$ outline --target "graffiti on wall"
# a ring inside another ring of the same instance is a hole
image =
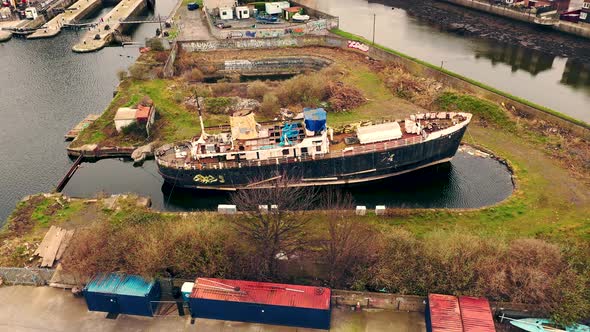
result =
[[[347,42],[348,48],[351,48],[359,50],[364,52],[368,52],[369,50],[369,46],[365,44],[361,43],[357,41],[350,41],[350,40]]]
[[[224,63],[224,69],[227,70],[236,70],[251,69],[253,66],[252,62],[248,60],[226,60]]]
[[[186,49],[194,52],[197,51],[209,51],[216,50],[218,47],[218,42],[216,41],[196,41],[191,43],[188,45],[182,47]]]
[[[327,23],[325,19],[320,19],[322,20],[312,21],[306,24],[308,32],[318,32],[322,31],[327,30]]]

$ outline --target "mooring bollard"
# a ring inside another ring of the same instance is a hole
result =
[[[366,206],[356,206],[356,215],[359,215],[364,216],[366,213]]]
[[[218,206],[218,213],[223,214],[235,214],[237,211],[236,205],[232,205],[220,204]]]
[[[386,206],[384,205],[377,205],[375,209],[375,214],[378,215],[383,215],[385,214]]]

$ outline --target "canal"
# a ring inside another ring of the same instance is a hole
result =
[[[15,38],[0,46],[0,118],[0,224],[6,218],[20,198],[28,194],[51,191],[72,162],[65,155],[64,133],[89,113],[100,113],[108,105],[117,84],[117,71],[126,68],[134,62],[139,53],[137,48],[106,48],[97,53],[77,54],[69,51],[82,34],[66,30],[54,39],[29,41]],[[444,67],[589,122],[590,87],[587,82],[576,78],[583,77],[569,59],[545,55],[535,50],[449,34],[410,17],[402,10],[360,0],[322,0],[319,8],[340,16],[341,28],[371,38],[373,14],[376,14],[377,42],[433,63],[443,62]],[[493,160],[460,153],[451,163],[386,182],[378,186],[360,186],[348,188],[355,197],[356,202],[371,207],[377,204],[408,207],[476,207],[500,201],[511,193],[510,175],[504,166]],[[115,160],[106,160],[93,164],[85,164],[65,190],[66,194],[90,196],[101,190],[111,193],[134,191],[151,196],[155,206],[173,210],[209,209],[228,198],[223,195],[173,190],[162,184],[153,161],[148,161],[140,168],[134,168],[131,163]],[[133,32],[133,39],[138,42],[155,33],[156,25],[143,24]],[[156,12],[166,16],[174,5],[174,0],[158,0]]]

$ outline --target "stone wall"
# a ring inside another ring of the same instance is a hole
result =
[[[260,24],[256,28],[226,29],[221,29],[214,26],[212,18],[209,12],[205,10],[206,20],[212,35],[218,39],[242,39],[279,38],[300,36],[307,35],[327,35],[331,29],[338,28],[339,24],[338,18],[321,12],[309,9],[315,14],[312,16],[317,18],[304,23],[290,25],[287,27],[273,27],[273,24],[267,26]]]
[[[496,15],[501,16],[520,21],[534,24],[535,14],[528,12],[523,12],[511,9],[505,6],[497,6],[493,5],[489,2],[485,2],[470,0],[441,0],[449,3],[474,9]],[[590,26],[563,21],[560,21],[555,25],[551,27],[558,31],[586,38],[590,38]]]

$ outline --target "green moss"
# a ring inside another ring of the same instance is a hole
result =
[[[508,129],[514,129],[514,123],[510,120],[505,112],[496,104],[476,97],[471,95],[461,94],[450,92],[445,92],[436,100],[436,104],[443,110],[450,111],[460,111],[472,113],[480,119],[494,123]]]

